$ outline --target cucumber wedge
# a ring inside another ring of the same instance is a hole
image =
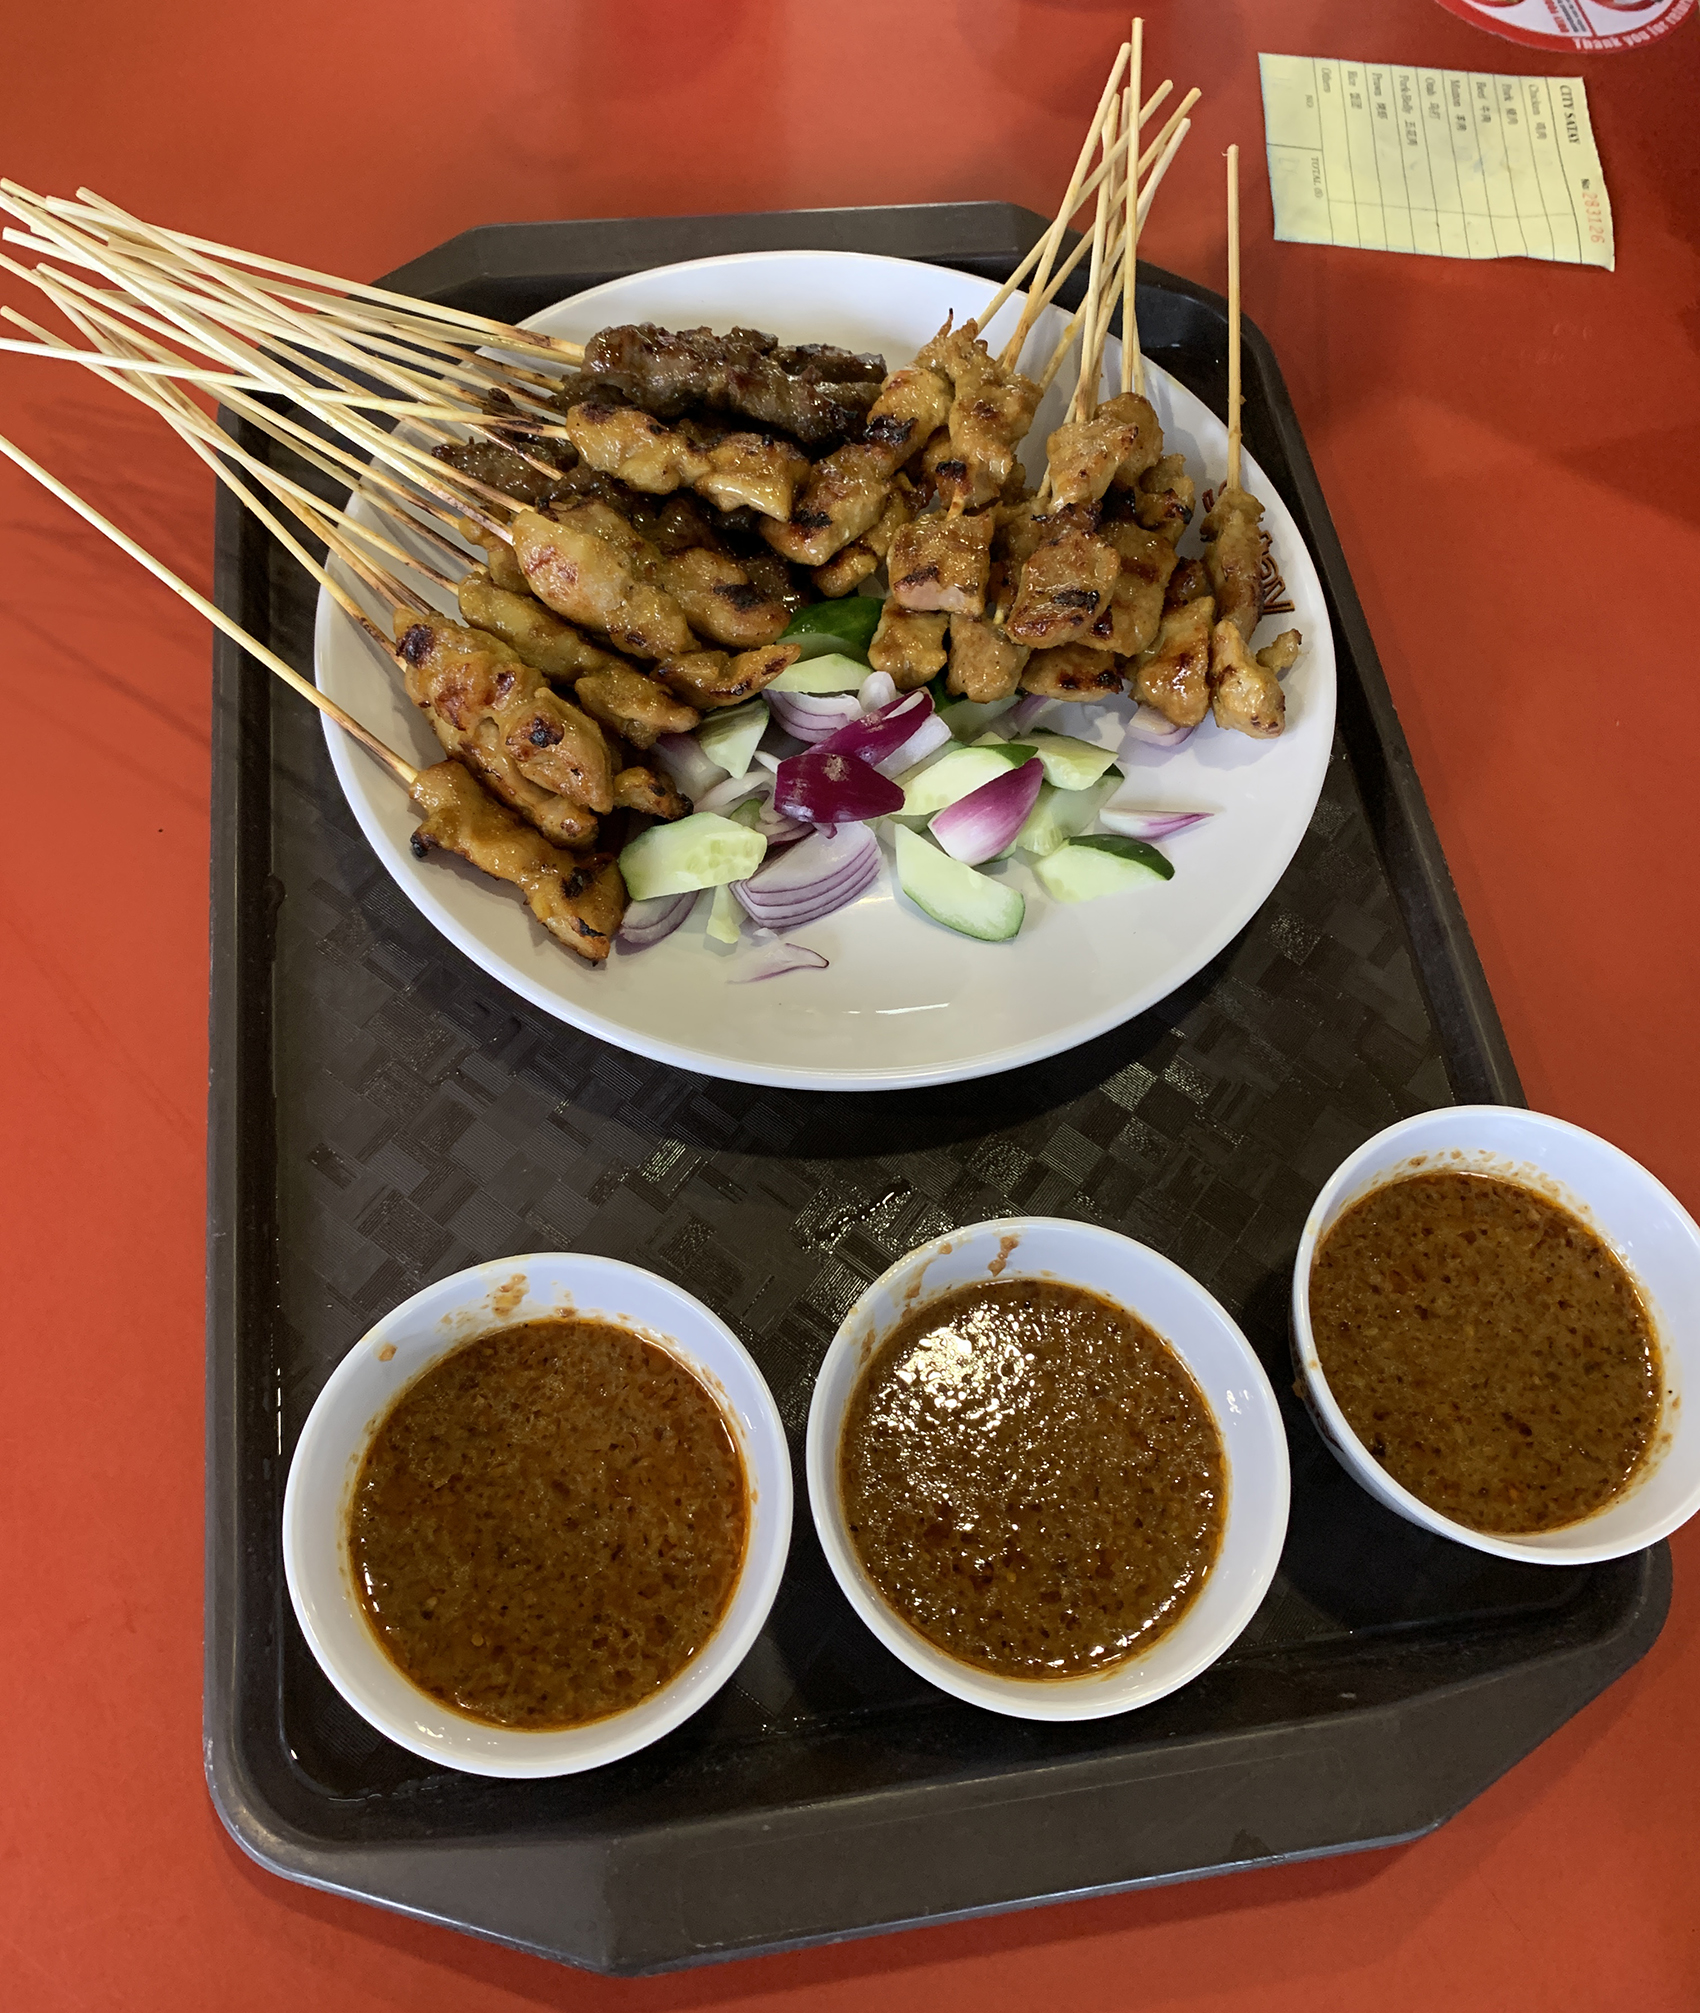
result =
[[[869,644],[880,620],[883,603],[871,596],[853,595],[843,598],[815,603],[796,612],[779,640],[801,644],[805,659],[827,652],[842,652],[865,661]]]
[[[629,894],[634,901],[687,892],[747,878],[761,862],[766,850],[766,839],[731,819],[710,813],[695,813],[676,822],[654,826],[630,842],[622,851],[618,861]]]
[[[932,918],[956,932],[987,941],[1002,941],[1014,937],[1022,926],[1025,902],[1017,891],[956,860],[904,825],[893,826],[898,879],[903,892]]]
[[[958,699],[948,700],[937,708],[939,716],[950,728],[954,739],[965,743],[975,741],[993,721],[1016,705],[1017,699],[1013,696],[989,702],[975,702]]]
[[[1034,872],[1044,889],[1059,901],[1072,904],[1174,877],[1174,866],[1147,842],[1118,836],[1097,835],[1072,839],[1034,863]]]
[[[1024,738],[1032,744],[1044,767],[1046,781],[1055,788],[1066,791],[1083,790],[1095,783],[1108,771],[1115,758],[1115,751],[1097,746],[1072,737],[1040,731],[1027,733]]]
[[[997,776],[1030,759],[1034,751],[1028,744],[999,742],[988,746],[952,746],[933,763],[900,779],[906,792],[900,816],[931,816]]]
[[[747,773],[756,748],[769,722],[771,710],[758,698],[744,705],[709,713],[696,731],[697,742],[709,759],[727,771],[729,778],[740,778]]]
[[[809,657],[794,663],[772,681],[767,689],[803,694],[832,694],[856,691],[869,675],[867,663],[835,650]]]
[[[715,889],[706,931],[709,938],[724,944],[736,944],[740,939],[740,929],[743,911],[730,886],[723,884]]]
[[[1014,842],[1014,848],[1042,858],[1082,833],[1092,824],[1102,804],[1114,793],[1120,778],[1107,776],[1083,789],[1059,789],[1047,781],[1042,785],[1033,809]]]

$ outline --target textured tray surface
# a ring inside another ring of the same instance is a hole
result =
[[[1410,867],[1433,837],[1387,782],[1409,758],[1375,710],[1384,697],[1353,600],[1341,626],[1342,732],[1313,825],[1272,899],[1240,939],[1162,1007],[1074,1052],[1010,1076],[929,1091],[849,1097],[727,1085],[632,1058],[524,1006],[445,944],[402,897],[355,830],[307,708],[223,660],[214,1107],[209,1728],[215,1796],[243,1842],[279,1868],[608,1968],[634,1969],[1108,1884],[1405,1835],[1443,1817],[1642,1652],[1663,1615],[1660,1561],[1554,1571],[1499,1562],[1429,1537],[1379,1509],[1332,1463],[1291,1395],[1285,1305],[1292,1255],[1313,1194],[1345,1153],[1394,1118],[1465,1095],[1518,1096],[1488,1011],[1483,1021],[1462,923]],[[676,1278],[735,1326],[762,1365],[792,1436],[800,1508],[784,1590],[758,1647],[712,1705],[651,1751],[586,1778],[514,1786],[437,1773],[366,1728],[318,1673],[289,1613],[277,1557],[276,1514],[293,1439],[330,1368],[375,1317],[423,1284],[473,1261],[556,1246],[608,1253]],[[1243,1324],[1284,1401],[1294,1465],[1294,1517],[1280,1573],[1258,1617],[1221,1665],[1178,1695],[1124,1719],[1039,1730],[942,1701],[860,1627],[828,1574],[804,1506],[800,1445],[816,1364],[861,1285],[918,1242],[958,1224],[1015,1211],[1083,1217],[1140,1237],[1199,1276]],[[987,1798],[1036,1797],[1064,1777],[1125,1798],[1040,1852],[1015,1838],[945,1871],[927,1859]],[[225,518],[225,577],[245,619],[295,663],[310,661],[308,583]],[[845,1890],[824,1887],[805,1849],[721,1893],[696,1834],[719,1825],[719,1851],[831,1830],[833,1805],[855,1795],[865,1818],[832,1847]],[[1155,1782],[1185,1755],[1240,1773],[1211,1824],[1188,1826]],[[1485,1684],[1496,1704],[1421,1782],[1415,1716]],[[880,1887],[891,1848],[865,1812],[901,1811],[913,1867],[904,1902]],[[1209,397],[1221,359],[1176,345],[1161,360]],[[1276,1795],[1271,1756],[1303,1761],[1313,1735],[1335,1759]],[[550,1860],[545,1893],[528,1898],[507,1861],[530,1846]],[[1253,421],[1255,445],[1306,522],[1280,442]],[[449,1884],[442,1849],[459,1840],[485,1853]],[[1116,1835],[1131,1808],[1146,1813],[1138,1854]],[[1390,1765],[1342,1762],[1355,1737]],[[1403,916],[1387,861],[1405,862]]]

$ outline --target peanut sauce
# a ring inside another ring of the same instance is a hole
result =
[[[641,1703],[673,1678],[711,1638],[729,1603],[743,1558],[748,1514],[744,1464],[717,1402],[691,1372],[663,1349],[610,1323],[564,1318],[511,1325],[459,1346],[405,1389],[373,1436],[356,1483],[348,1540],[356,1587],[378,1641],[412,1683],[455,1711],[488,1724],[536,1731],[578,1726]]]
[[[1437,1170],[1378,1187],[1343,1213],[1318,1246],[1309,1286],[1313,1334],[1324,1374],[1354,1433],[1392,1478],[1444,1515],[1486,1534],[1552,1531],[1590,1515],[1624,1488],[1647,1452],[1660,1418],[1661,1365],[1653,1327],[1634,1280],[1601,1238],[1574,1215],[1521,1183],[1474,1174]]]
[[[852,1544],[880,1593],[900,1616],[946,1654],[999,1675],[1029,1679],[1070,1677],[1104,1669],[1148,1648],[1178,1621],[1203,1585],[1220,1545],[1226,1496],[1224,1451],[1208,1405],[1174,1351],[1135,1315],[1088,1290],[1016,1278],[970,1285],[946,1294],[908,1315],[875,1352],[848,1406],[840,1446],[840,1486]]]

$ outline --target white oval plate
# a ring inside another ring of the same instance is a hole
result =
[[[1027,919],[1017,938],[996,946],[959,936],[931,921],[893,888],[889,857],[877,885],[852,906],[789,935],[829,959],[829,968],[740,984],[754,950],[723,952],[706,941],[706,903],[662,945],[590,968],[546,936],[515,893],[442,854],[420,863],[407,843],[416,823],[407,797],[387,773],[327,722],[330,755],[357,822],[404,893],[467,957],[533,1004],[624,1049],[688,1069],[737,1081],[828,1090],[870,1090],[956,1081],[991,1074],[1072,1048],[1141,1012],[1191,977],[1251,919],[1276,884],[1309,824],[1330,755],[1335,707],[1334,645],[1321,586],[1290,513],[1249,456],[1243,479],[1260,500],[1294,613],[1266,619],[1259,641],[1297,625],[1305,646],[1287,680],[1288,731],[1260,743],[1205,722],[1179,751],[1132,755],[1128,772],[1154,806],[1221,813],[1167,843],[1175,879],[1080,905],[1054,903],[1018,861],[999,868],[1027,897]],[[646,272],[576,295],[528,324],[577,340],[613,323],[652,320],[670,327],[756,325],[790,341],[830,341],[906,363],[951,312],[967,317],[992,296],[989,282],[930,265],[848,253],[778,252],[709,259]],[[394,671],[322,593],[316,633],[317,683],[387,741],[425,764],[441,752]],[[1148,365],[1148,389],[1172,452],[1183,452],[1200,490],[1223,481],[1226,427],[1177,381]],[[1129,705],[1056,705],[1043,725],[1115,745]],[[1065,322],[1052,308],[1036,324],[1024,361],[1048,358]],[[1039,411],[1029,451],[1062,419],[1065,372]],[[1019,295],[990,326],[994,350],[1014,327]],[[1113,340],[1104,361],[1110,390],[1120,366]]]

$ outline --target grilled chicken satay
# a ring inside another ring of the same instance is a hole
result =
[[[1210,706],[1211,637],[1214,620],[1214,599],[1206,592],[1164,612],[1155,642],[1135,666],[1134,693],[1140,703],[1151,706],[1177,727],[1197,726]]]
[[[785,525],[763,524],[762,534],[778,553],[795,563],[818,567],[880,522],[893,476],[948,418],[952,388],[937,372],[914,365],[891,374],[867,415],[863,441],[841,447],[818,464]]]
[[[906,610],[976,616],[983,612],[995,519],[990,513],[955,515],[934,512],[914,519],[897,532],[887,556],[891,598]]]
[[[1209,668],[1210,706],[1217,724],[1260,738],[1271,738],[1282,733],[1285,722],[1285,697],[1277,673],[1249,653],[1244,632],[1234,620],[1217,621],[1211,635]]]
[[[1122,568],[1119,553],[1094,532],[1064,518],[1060,531],[1035,547],[1022,565],[1018,590],[1006,625],[1012,640],[1042,652],[1070,643],[1091,644],[1094,626],[1109,605]]]
[[[845,547],[823,566],[814,569],[811,578],[818,592],[826,599],[843,598],[876,572],[879,565],[888,558],[894,539],[915,513],[915,492],[901,473],[894,477],[879,521],[864,535]],[[769,554],[777,562],[778,554]]]
[[[526,662],[551,679],[569,684],[586,671],[615,667],[623,660],[595,644],[528,592],[514,592],[496,586],[487,567],[473,567],[460,581],[458,592],[459,610],[466,623],[500,638]],[[511,556],[512,548],[493,541]]]
[[[1168,455],[1158,459],[1139,479],[1136,506],[1137,520],[1147,528],[1160,532],[1176,543],[1190,521],[1196,498],[1196,485],[1186,473],[1184,456]]]
[[[665,776],[642,764],[629,764],[616,772],[613,781],[614,808],[641,813],[665,821],[674,821],[690,814],[692,805]]]
[[[851,353],[826,345],[782,346],[771,334],[736,328],[721,336],[706,328],[672,332],[645,323],[603,329],[585,345],[582,382],[615,390],[646,411],[664,419],[676,418],[695,406],[737,414],[788,433],[807,446],[824,447],[851,436],[878,395],[885,372],[883,357]]]
[[[503,805],[494,801],[461,763],[450,759],[422,770],[411,787],[411,798],[423,817],[410,842],[414,854],[423,860],[435,848],[455,853],[488,874],[520,889],[537,920],[553,937],[590,962],[606,959],[627,904],[625,887],[613,855],[577,856],[559,849]]]
[[[485,566],[494,585],[505,592],[536,598],[516,557],[511,541],[471,519],[457,517],[454,528],[469,542],[481,548],[485,554]]]
[[[633,665],[586,674],[574,687],[574,696],[586,713],[639,750],[647,750],[663,734],[686,733],[701,723],[701,714],[679,698],[658,678]]]
[[[1055,699],[1085,701],[1111,698],[1122,692],[1123,672],[1113,652],[1077,643],[1033,652],[1019,678],[1022,691]]]
[[[900,692],[928,683],[946,663],[946,633],[951,617],[944,613],[906,611],[888,599],[869,647],[869,663],[874,670],[889,674]]]
[[[1108,606],[1094,626],[1092,642],[1129,658],[1141,653],[1153,643],[1161,621],[1165,592],[1178,563],[1175,549],[1168,539],[1125,516],[1114,515],[1101,522],[1098,535],[1117,552],[1121,568]]]
[[[1113,483],[1129,489],[1157,462],[1162,453],[1163,434],[1154,409],[1143,396],[1128,391],[1101,404],[1092,418],[1067,422],[1047,436],[1047,457],[1052,489],[1052,509],[1099,501]]]
[[[592,718],[554,692],[542,676],[497,638],[430,612],[396,611],[395,632],[408,695],[426,714],[442,745],[485,779],[492,792],[558,845],[588,844],[596,835],[596,815],[613,809],[612,770],[606,741]]]
[[[749,507],[782,522],[790,517],[798,484],[809,476],[812,465],[797,446],[775,437],[713,429],[688,421],[672,427],[634,407],[594,395],[567,408],[564,425],[587,466],[616,477],[644,493],[667,494],[684,487],[698,491],[722,509]]]
[[[1217,606],[1218,619],[1232,621],[1248,645],[1260,619],[1262,606],[1261,577],[1263,554],[1260,524],[1264,505],[1238,486],[1224,489],[1202,521],[1201,530],[1205,543],[1203,557]]]
[[[1005,628],[988,618],[954,613],[950,618],[948,692],[982,704],[1011,696],[1016,692],[1031,653],[1027,647],[1011,640]],[[995,598],[996,586],[989,587],[988,598]]]
[[[972,319],[953,331],[950,322],[918,354],[915,362],[949,381],[953,392],[946,426],[947,456],[934,457],[942,492],[972,511],[996,501],[1015,468],[1018,448],[1030,427],[1042,395],[1037,382],[1002,365],[990,352]]]
[[[565,619],[603,633],[625,654],[648,660],[686,655],[700,645],[676,599],[643,576],[659,563],[654,549],[615,510],[593,501],[580,501],[567,506],[558,517],[524,509],[511,521],[514,555],[532,593]]]
[[[799,644],[769,646],[731,656],[723,651],[701,651],[662,664],[658,675],[679,699],[703,712],[733,706],[759,693],[802,655]]]

